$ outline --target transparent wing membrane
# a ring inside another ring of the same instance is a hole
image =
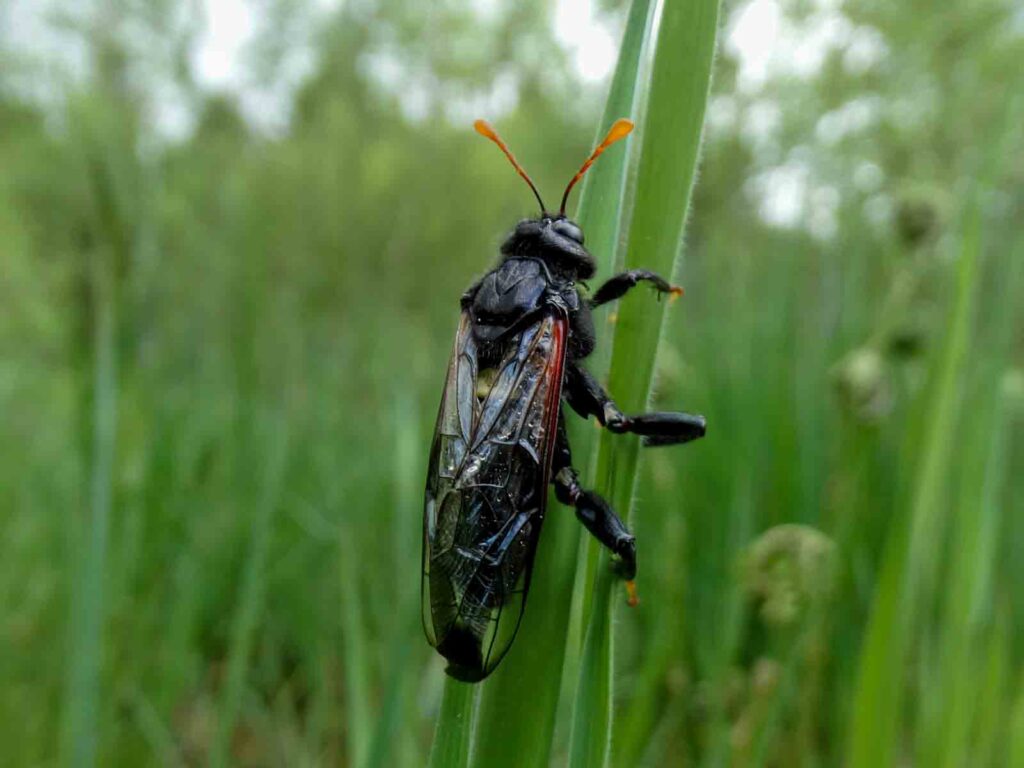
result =
[[[493,670],[510,646],[522,616],[547,495],[551,453],[558,414],[567,327],[564,315],[554,310],[506,341],[499,361],[491,370],[479,371],[479,352],[467,314],[462,316],[448,372],[431,454],[425,501],[422,606],[424,628],[429,641],[452,662],[451,673],[478,680]]]

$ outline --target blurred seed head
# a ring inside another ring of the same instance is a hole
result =
[[[781,677],[781,666],[778,661],[767,657],[761,657],[756,661],[751,674],[751,683],[752,695],[756,697],[766,697],[772,694],[775,690]]]
[[[672,666],[669,670],[666,676],[666,687],[671,695],[676,696],[684,694],[687,690],[690,684],[689,674],[684,666],[678,664]]]
[[[731,715],[736,715],[746,706],[749,696],[749,681],[744,670],[738,667],[731,667],[726,675],[720,691],[721,702],[724,706],[725,711]]]
[[[852,351],[834,365],[831,371],[831,378],[844,406],[863,421],[872,422],[880,421],[891,411],[893,403],[892,387],[889,370],[884,356],[875,348],[866,346]]]
[[[753,734],[753,724],[749,717],[740,717],[733,725],[730,732],[730,744],[733,750],[737,752],[743,752],[747,750],[752,742]]]
[[[925,348],[928,334],[925,319],[919,315],[906,318],[891,331],[886,344],[888,356],[895,360],[908,360],[918,357]]]
[[[744,585],[748,595],[759,605],[759,614],[766,625],[779,628],[792,625],[802,620],[811,608],[827,601],[833,591],[835,579],[835,546],[831,539],[816,529],[805,525],[787,524],[769,529],[751,544],[745,554],[743,564]]]
[[[894,224],[898,238],[907,248],[917,248],[934,241],[940,234],[944,208],[944,201],[939,191],[929,186],[911,186],[902,190],[896,197]]]
[[[1024,369],[1016,368],[1010,368],[1003,375],[1001,383],[1002,395],[1006,402],[1008,413],[1018,417],[1024,416]]]
[[[782,670],[779,662],[769,657],[759,657],[755,662],[745,682],[746,698],[741,709],[737,711],[730,734],[730,738],[734,749],[742,751],[747,750],[752,744],[755,733],[763,727],[771,708],[771,702],[778,689]]]

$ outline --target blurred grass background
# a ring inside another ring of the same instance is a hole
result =
[[[426,454],[462,289],[493,262],[499,240],[517,218],[533,213],[529,191],[469,123],[488,116],[550,198],[589,151],[608,83],[580,64],[595,58],[565,31],[571,4],[262,1],[251,6],[244,82],[214,86],[198,75],[206,4],[94,0],[0,7],[0,756],[4,765],[424,765],[441,700],[443,665],[422,639],[418,618],[421,497]],[[1008,0],[891,3],[872,0],[751,0],[724,3],[702,154],[679,279],[688,293],[668,313],[656,371],[656,405],[704,412],[710,435],[692,447],[643,453],[634,524],[639,541],[641,606],[617,611],[611,764],[731,766],[1024,766],[1024,344],[1021,309],[1024,298],[1024,15]],[[551,764],[568,757],[572,686],[559,706]],[[589,5],[594,22],[621,35],[627,7],[606,0]],[[516,647],[540,655],[557,639],[519,636]],[[571,634],[566,666],[577,664],[580,638]],[[508,752],[525,748],[507,732]]]

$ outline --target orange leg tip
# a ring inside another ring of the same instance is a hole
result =
[[[672,286],[669,291],[670,297],[670,301],[673,301],[684,295],[684,289],[680,286]]]
[[[636,607],[639,603],[639,599],[637,593],[636,585],[634,580],[626,581],[627,596],[627,604],[631,607]]]

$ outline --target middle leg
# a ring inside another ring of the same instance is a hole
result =
[[[634,581],[637,569],[635,538],[605,499],[593,491],[584,489],[579,483],[577,471],[571,465],[571,451],[565,428],[564,417],[560,414],[552,471],[556,497],[561,503],[573,507],[579,520],[592,535],[615,556],[614,567],[618,575],[627,581],[630,604],[636,604]]]
[[[589,371],[574,359],[566,363],[566,398],[572,408],[584,418],[595,416],[601,424],[613,432],[620,433],[629,432],[641,435],[645,446],[658,446],[685,443],[704,436],[706,429],[705,417],[683,412],[653,412],[629,416],[625,415]]]

